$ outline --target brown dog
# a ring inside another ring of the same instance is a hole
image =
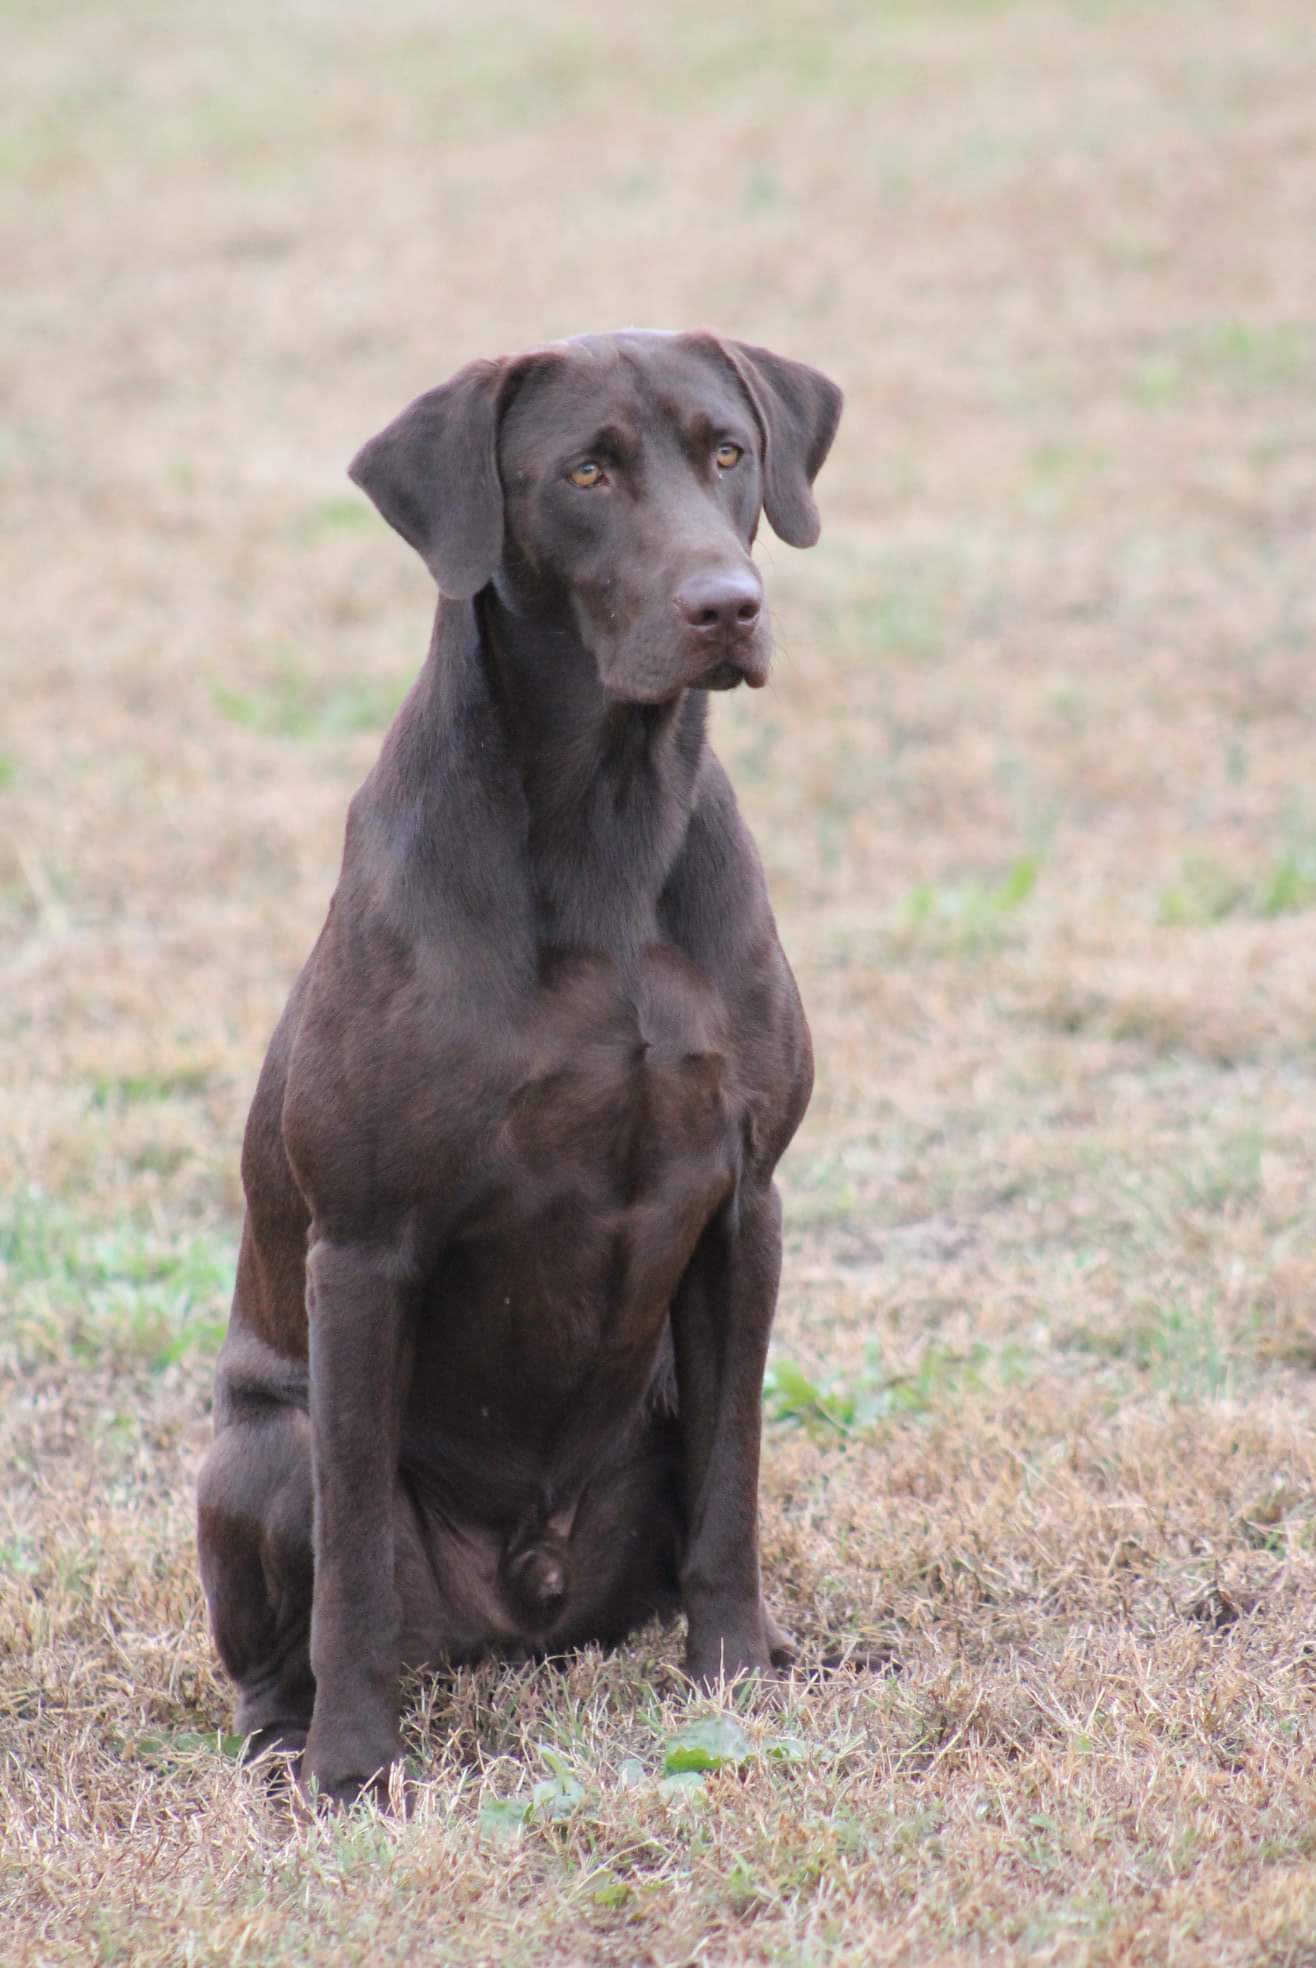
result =
[[[807,547],[819,530],[810,488],[836,431],[841,393],[812,368],[711,335],[624,332],[473,365],[416,402],[357,456],[351,474],[430,566],[442,593],[429,657],[349,813],[342,873],[324,928],[274,1036],[250,1114],[242,1161],[248,1211],[199,1502],[200,1561],[214,1632],[253,1749],[303,1748],[302,1780],[339,1799],[384,1781],[397,1755],[399,1667],[615,1642],[655,1613],[686,1612],[688,1671],[703,1682],[790,1658],[760,1595],[757,1518],[761,1385],[780,1269],[780,1208],[772,1173],[806,1108],[813,1078],[807,1024],[778,940],[757,855],[705,732],[708,690],[765,682],[770,642],[759,577],[749,556],[762,508],[783,541]]]

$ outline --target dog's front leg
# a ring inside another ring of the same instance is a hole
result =
[[[400,1612],[395,1575],[395,1510],[400,1428],[410,1350],[404,1288],[387,1252],[317,1241],[308,1255],[310,1405],[314,1510],[314,1573],[310,1652],[316,1687],[313,1716],[303,1759],[303,1784],[336,1801],[350,1802],[367,1787],[386,1791],[390,1766],[401,1754],[398,1730]]]
[[[781,1207],[776,1188],[769,1184],[739,1193],[706,1232],[676,1296],[671,1313],[676,1360],[687,1528],[680,1587],[688,1622],[686,1670],[701,1683],[767,1668],[781,1637],[765,1613],[761,1593],[758,1526],[758,1494],[762,1385],[781,1266]]]

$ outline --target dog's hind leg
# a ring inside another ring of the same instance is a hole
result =
[[[249,1739],[248,1759],[276,1749],[301,1750],[310,1725],[315,1685],[310,1665],[309,1640],[312,1599],[312,1491],[308,1418],[299,1408],[272,1404],[225,1425],[208,1454],[199,1482],[198,1527],[201,1572],[217,1647],[223,1664],[239,1688],[236,1729]]]

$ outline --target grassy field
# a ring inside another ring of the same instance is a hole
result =
[[[283,5],[7,0],[0,147],[3,709],[0,713],[0,1457],[0,1956],[6,1964],[381,1964],[1316,1963],[1316,768],[1316,44],[1309,0],[732,1],[635,9],[582,0]],[[686,1699],[675,1633],[561,1670],[485,1669],[413,1691],[414,1816],[291,1823],[237,1769],[196,1576],[190,1513],[239,1222],[238,1139],[264,1044],[333,887],[346,802],[424,650],[432,597],[424,571],[344,481],[343,461],[411,395],[471,356],[623,323],[717,326],[816,362],[849,392],[813,555],[762,545],[780,633],[773,686],[716,706],[717,737],[757,831],[816,1036],[819,1092],[785,1171],[790,1246],[766,1409],[765,1549],[774,1603],[814,1655],[835,1642],[890,1656],[890,1673],[796,1680],[778,1703]]]

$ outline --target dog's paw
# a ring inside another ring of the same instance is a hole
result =
[[[755,1684],[777,1682],[781,1677],[765,1646],[736,1644],[729,1638],[711,1644],[687,1649],[683,1672],[699,1692],[710,1692],[735,1682],[752,1680]]]
[[[298,1778],[298,1788],[303,1800],[314,1807],[349,1807],[367,1797],[383,1808],[389,1807],[392,1770],[401,1763],[402,1751],[395,1730],[374,1739],[356,1730],[340,1737],[325,1731],[318,1732],[313,1724],[302,1758]]]
[[[706,1690],[745,1677],[769,1685],[784,1678],[799,1662],[799,1650],[793,1637],[779,1622],[761,1598],[756,1609],[752,1606],[723,1622],[692,1623],[687,1640],[685,1672],[696,1685]]]
[[[271,1798],[278,1798],[297,1788],[309,1725],[303,1723],[269,1723],[248,1735],[242,1751],[242,1762],[262,1780]]]
[[[304,1722],[276,1722],[255,1729],[244,1742],[241,1759],[244,1765],[262,1764],[276,1757],[300,1756],[305,1747],[309,1726]]]

